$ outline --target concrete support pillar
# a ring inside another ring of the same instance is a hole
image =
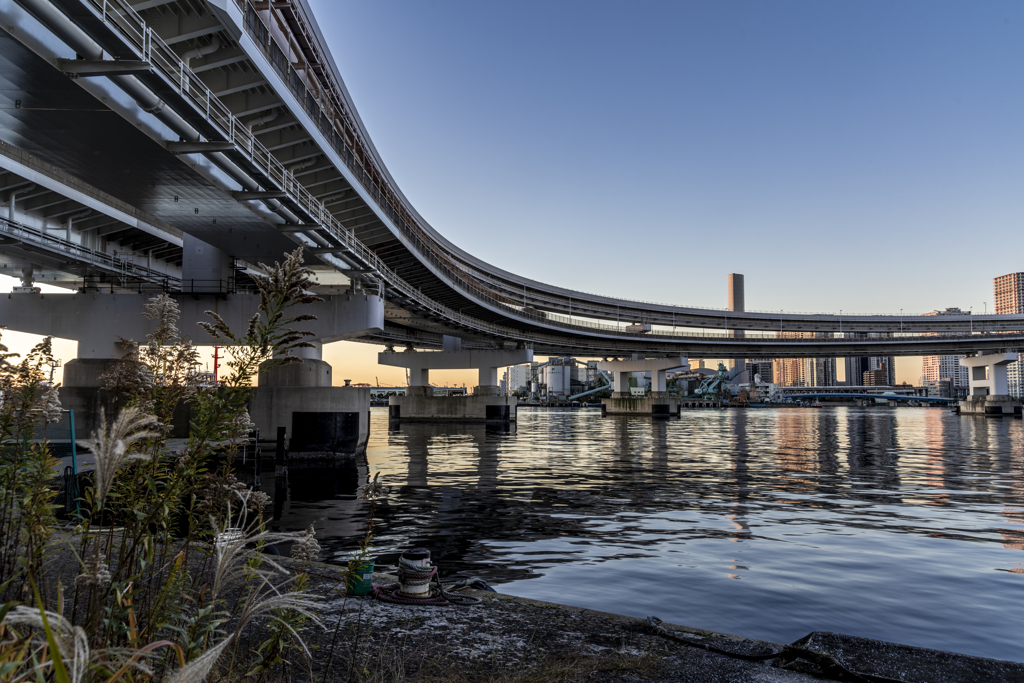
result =
[[[481,386],[498,386],[497,375],[497,367],[483,367],[479,369],[479,379],[478,384]]]
[[[651,371],[651,393],[666,393],[667,389],[666,382],[666,371],[655,369]]]
[[[421,352],[409,351],[397,353],[390,349],[380,353],[378,359],[379,364],[407,368],[410,373],[410,383],[405,396],[394,396],[389,399],[389,415],[392,420],[446,421],[470,422],[481,421],[508,423],[515,420],[516,398],[501,396],[497,381],[497,368],[531,362],[534,354],[530,349],[505,350],[461,350],[461,339],[445,336],[442,342],[444,350],[439,352]],[[469,397],[434,397],[432,388],[428,386],[428,374],[430,369],[477,369],[480,383]]]
[[[666,372],[674,368],[687,367],[688,363],[686,358],[678,357],[669,358],[644,359],[601,361],[597,364],[598,369],[611,373],[613,377],[613,398],[625,398],[630,397],[629,378],[632,373],[651,372],[651,391],[653,395],[664,395],[667,389]]]
[[[311,341],[308,343],[312,344],[312,348],[304,348],[296,349],[292,352],[294,356],[305,359],[322,360],[323,354],[323,343],[318,341]]]
[[[960,364],[969,369],[970,396],[1004,396],[1009,394],[1009,389],[1007,373],[1007,365],[1017,359],[1017,353],[998,353],[996,354],[982,354],[966,357],[960,360]]]

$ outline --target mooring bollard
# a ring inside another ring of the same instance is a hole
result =
[[[400,559],[399,568],[399,573],[400,590],[402,594],[413,597],[428,597],[430,593],[430,586],[433,570],[430,560],[430,551],[423,548],[415,548],[403,552]]]

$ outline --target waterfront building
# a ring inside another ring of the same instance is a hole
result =
[[[845,363],[845,370],[846,384],[852,386],[860,382],[865,372],[883,369],[886,370],[886,380],[884,384],[891,386],[896,384],[895,371],[895,357],[849,357],[844,359]],[[890,337],[890,333],[862,333],[845,333],[843,338],[875,338]]]
[[[922,378],[935,382],[942,380],[949,380],[953,391],[958,396],[966,396],[969,389],[969,375],[968,368],[960,365],[960,360],[964,358],[964,354],[957,355],[924,356],[922,360]],[[964,311],[957,307],[952,307],[923,314],[929,316],[952,315],[965,315]]]
[[[943,380],[935,381],[922,377],[921,380],[921,385],[924,390],[926,397],[949,398],[953,397],[952,384],[950,380]]]
[[[1017,272],[994,278],[994,301],[996,314],[1015,314],[1024,313],[1024,272]],[[1008,387],[1010,395],[1015,398],[1024,398],[1024,362],[1018,361],[1007,365]]]
[[[869,357],[848,357],[844,358],[845,372],[845,384],[851,386],[857,385],[860,380],[869,369]]]

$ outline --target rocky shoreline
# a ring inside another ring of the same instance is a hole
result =
[[[981,681],[1024,682],[1024,665],[825,632],[814,632],[792,646],[706,631],[682,625],[662,624],[666,631],[659,634],[646,620],[467,588],[464,593],[481,598],[480,605],[408,606],[343,595],[344,569],[328,564],[305,565],[314,593],[324,599],[323,623],[327,630],[310,630],[306,635],[314,653],[311,662],[293,667],[294,680],[338,681],[349,680],[402,681],[605,681],[698,682],[713,681],[794,682],[828,680],[899,681],[903,683],[963,683]],[[396,577],[376,573],[374,583],[391,583]]]

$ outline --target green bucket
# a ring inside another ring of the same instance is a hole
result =
[[[368,595],[371,591],[374,566],[374,560],[353,560],[349,562],[349,571],[347,577],[347,595],[362,596]]]

